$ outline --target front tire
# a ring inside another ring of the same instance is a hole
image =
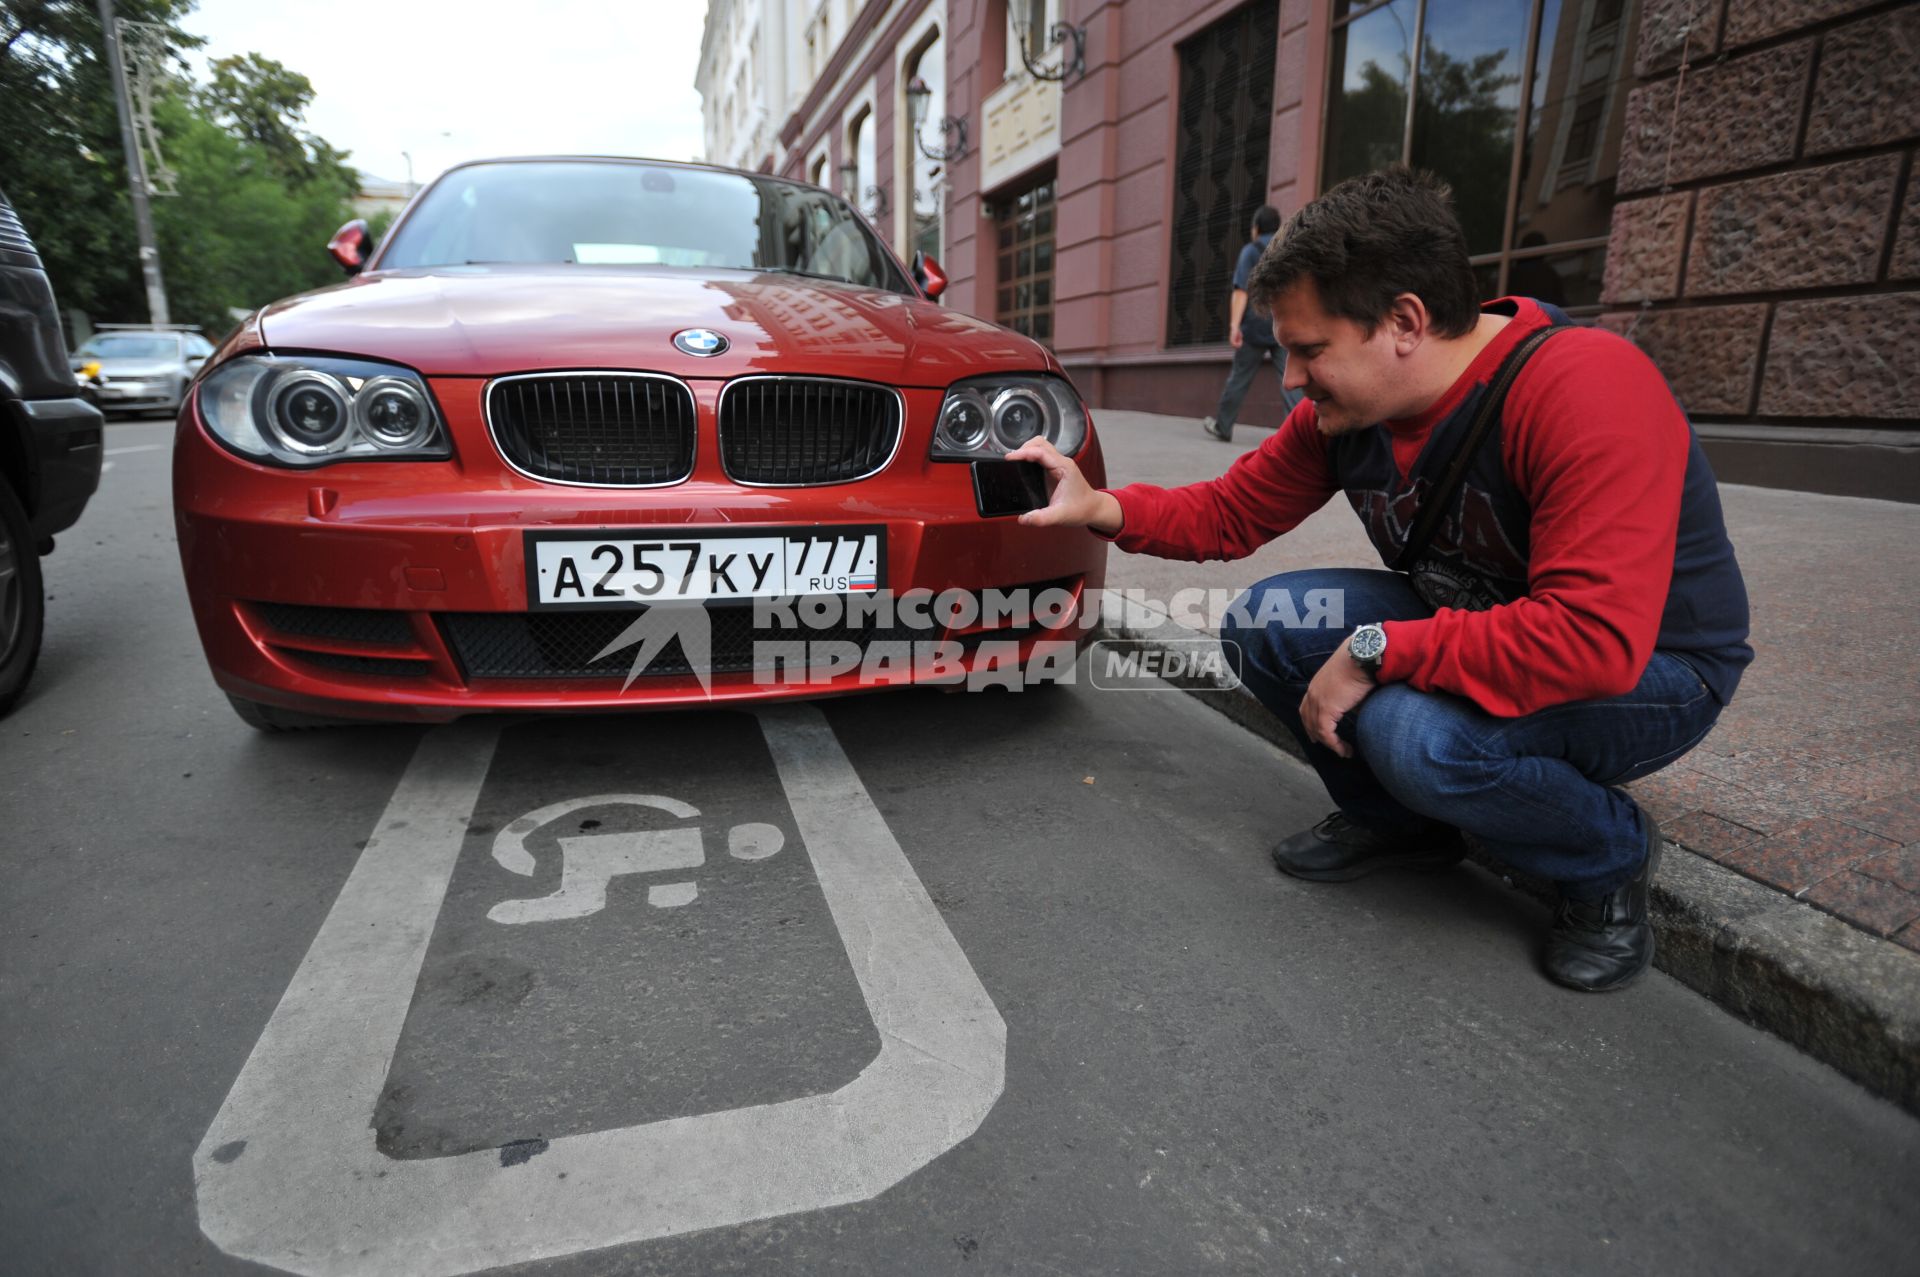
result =
[[[10,712],[24,691],[37,663],[44,636],[45,605],[40,557],[25,509],[10,482],[0,479],[0,717]]]

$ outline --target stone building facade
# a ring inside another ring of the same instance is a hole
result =
[[[831,186],[850,196],[905,258],[925,250],[951,277],[946,304],[1027,331],[1053,347],[1092,405],[1198,417],[1210,411],[1226,371],[1227,278],[1255,206],[1270,201],[1286,214],[1341,177],[1399,159],[1437,169],[1455,186],[1484,293],[1539,295],[1641,343],[1669,375],[1724,479],[1920,501],[1920,219],[1911,171],[1920,132],[1920,4],[1831,0],[799,0],[715,0],[737,29],[785,32],[780,92],[770,95],[767,153],[751,166]],[[1259,381],[1241,420],[1277,421],[1276,386]],[[732,108],[721,80],[702,83],[710,120]],[[909,87],[923,88],[924,124],[912,126]]]
[[[1920,7],[1835,0],[1653,0],[1642,29],[1607,266],[1602,324],[1631,335],[1663,368],[1706,438],[1722,478],[1920,500],[1920,197],[1911,178],[1920,140]]]

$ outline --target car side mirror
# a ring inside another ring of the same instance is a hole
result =
[[[370,237],[367,221],[356,218],[342,226],[328,243],[327,248],[329,253],[348,275],[355,275],[363,268],[369,255]]]
[[[946,289],[949,281],[937,260],[917,249],[912,264],[912,272],[915,283],[929,300],[937,299]]]

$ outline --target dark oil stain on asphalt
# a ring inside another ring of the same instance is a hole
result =
[[[247,1140],[236,1140],[224,1144],[213,1151],[212,1156],[215,1161],[222,1164],[231,1164],[245,1151]]]
[[[512,1006],[524,1001],[535,987],[535,973],[525,966],[499,958],[467,957],[461,961],[429,990],[440,1002],[461,1007],[483,1002]]]
[[[500,1166],[510,1167],[526,1163],[536,1156],[548,1150],[550,1143],[546,1139],[537,1137],[512,1141],[500,1147]]]

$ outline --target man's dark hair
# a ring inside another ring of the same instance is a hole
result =
[[[1314,280],[1323,307],[1331,314],[1358,322],[1370,335],[1390,313],[1395,296],[1408,292],[1421,298],[1440,337],[1461,337],[1473,330],[1479,318],[1478,291],[1449,187],[1433,174],[1398,165],[1347,180],[1297,210],[1251,272],[1247,286],[1250,302],[1263,309],[1302,277]]]
[[[1279,229],[1281,222],[1279,210],[1271,205],[1262,205],[1254,214],[1252,225],[1258,235],[1270,235]]]

